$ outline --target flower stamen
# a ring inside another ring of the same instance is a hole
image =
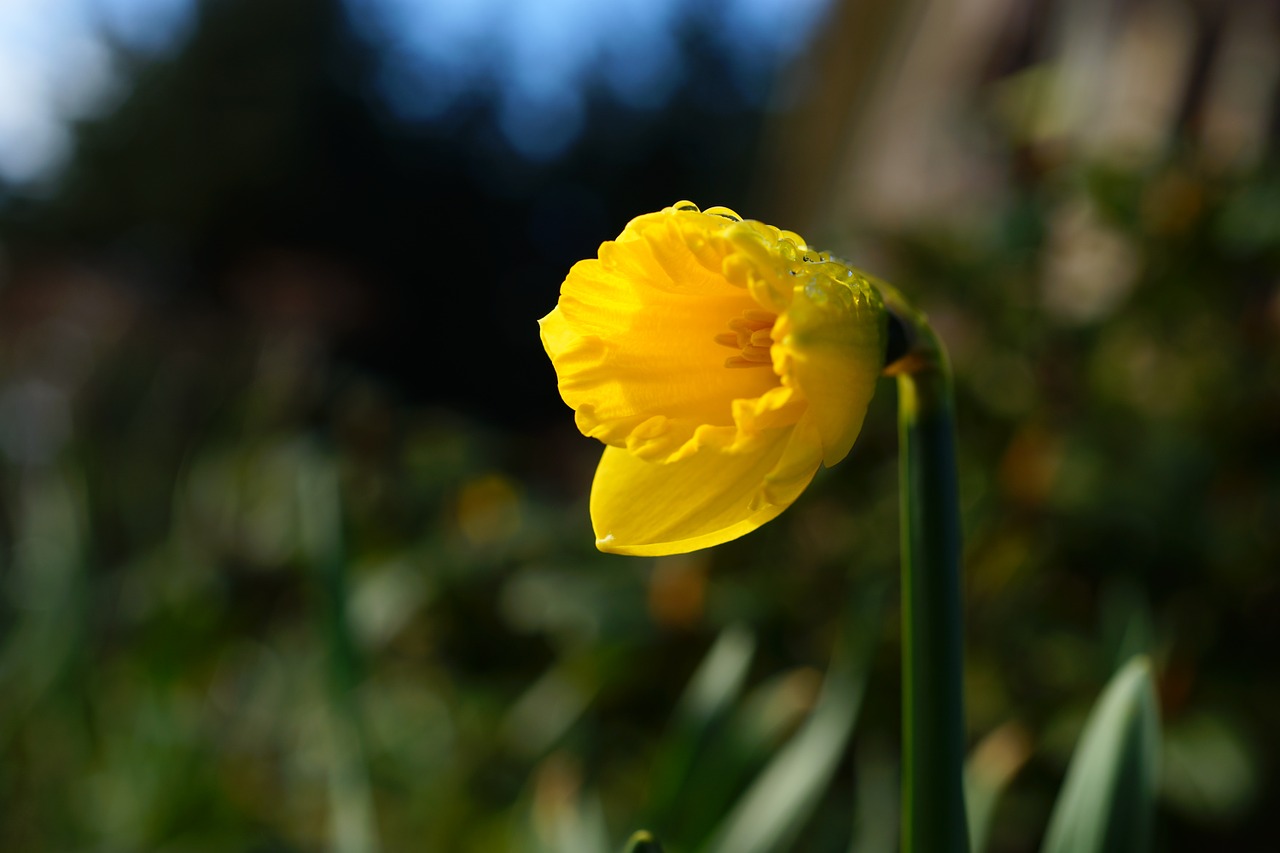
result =
[[[716,335],[715,340],[718,344],[739,350],[739,354],[725,360],[724,366],[728,368],[764,367],[772,365],[771,349],[773,342],[771,336],[772,329],[777,320],[777,315],[766,310],[751,309],[743,312],[742,316],[731,319],[728,324],[730,331]]]

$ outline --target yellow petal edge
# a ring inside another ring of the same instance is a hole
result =
[[[557,306],[539,322],[542,342],[556,370],[561,396],[573,410],[580,431],[607,444],[593,483],[590,506],[597,547],[608,552],[647,556],[688,552],[736,539],[781,514],[805,489],[821,464],[834,465],[846,456],[857,437],[883,365],[887,316],[879,292],[861,272],[810,248],[800,236],[716,207],[702,211],[688,201],[633,219],[616,240],[603,243],[597,257],[575,263],[562,285]]]

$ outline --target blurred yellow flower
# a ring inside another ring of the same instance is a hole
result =
[[[810,483],[820,464],[832,465],[844,458],[858,435],[884,361],[887,316],[879,293],[861,273],[808,247],[799,235],[740,217],[726,208],[699,209],[689,202],[633,219],[617,239],[601,245],[598,258],[577,262],[563,283],[557,307],[540,321],[542,342],[557,372],[561,396],[575,411],[579,430],[607,444],[593,483],[590,506],[599,549],[619,554],[656,555],[693,551],[737,538],[779,515]]]

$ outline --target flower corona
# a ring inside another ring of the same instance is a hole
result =
[[[807,487],[820,465],[834,465],[846,456],[858,434],[885,360],[886,313],[880,293],[866,276],[823,252],[812,251],[798,234],[742,218],[721,206],[702,211],[690,202],[632,219],[618,238],[601,245],[598,257],[576,263],[563,283],[557,307],[540,321],[542,342],[556,369],[560,392],[584,434],[607,444],[593,483],[590,507],[599,549],[616,553],[657,556],[709,547],[743,535],[779,515]]]

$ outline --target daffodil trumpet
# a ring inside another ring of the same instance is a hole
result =
[[[580,431],[606,444],[592,487],[590,506],[597,547],[604,551],[635,555],[666,555],[709,547],[742,536],[779,515],[805,490],[821,465],[832,466],[846,457],[860,430],[885,359],[888,319],[881,292],[865,274],[811,247],[797,234],[743,218],[724,207],[702,211],[688,201],[632,220],[617,239],[601,245],[598,257],[576,263],[563,283],[556,308],[540,321],[542,342],[556,369],[561,397],[573,410]]]

